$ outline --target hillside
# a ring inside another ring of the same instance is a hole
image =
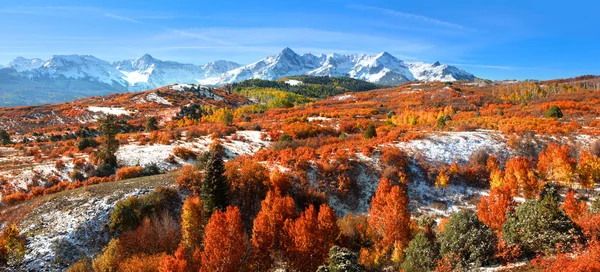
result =
[[[0,129],[7,130],[8,138],[0,148],[0,177],[3,187],[0,219],[4,228],[14,223],[24,242],[23,258],[6,255],[16,260],[8,265],[18,270],[63,270],[75,263],[125,271],[135,264],[155,267],[169,263],[186,263],[187,270],[200,263],[195,250],[204,257],[212,246],[219,258],[234,258],[245,269],[258,270],[262,267],[311,271],[333,259],[329,250],[333,244],[350,250],[345,256],[360,270],[400,269],[417,260],[410,252],[421,246],[433,249],[424,270],[433,270],[438,265],[460,270],[511,268],[524,271],[539,271],[551,266],[556,259],[578,261],[598,251],[593,237],[600,237],[594,223],[598,220],[600,169],[600,77],[592,76],[536,82],[409,82],[391,88],[344,77],[287,76],[275,81],[253,79],[214,88],[191,85],[174,85],[139,93],[114,94],[52,105],[6,108],[0,110]],[[103,169],[106,133],[101,120],[109,114],[118,114],[114,125],[119,146],[115,154],[117,168]],[[203,216],[208,210],[191,199],[197,193],[202,201],[215,200],[238,208],[214,213],[206,225],[194,221],[185,212]],[[205,182],[226,182],[226,197],[216,197],[219,192],[206,190]],[[566,253],[553,251],[558,243],[571,244]],[[256,237],[273,240],[281,246],[264,243]],[[223,233],[216,220],[231,227]],[[202,230],[201,234],[179,233],[183,230]],[[163,205],[172,208],[167,212],[158,208]]]
[[[353,55],[329,54],[298,54],[286,47],[279,55],[269,56],[248,65],[242,65],[231,61],[219,60],[202,65],[184,64],[176,62],[159,60],[147,54],[135,59],[110,62],[87,55],[56,55],[47,60],[35,59],[27,59],[19,57],[0,69],[0,106],[33,105],[63,102],[91,96],[96,96],[129,91],[134,92],[149,90],[172,84],[197,84],[216,87],[251,79],[274,80],[289,76],[307,75],[311,76],[348,77],[383,85],[393,86],[409,81],[442,81],[473,80],[474,76],[459,68],[440,63],[428,64],[420,62],[405,62],[385,52],[375,55],[357,54]]]

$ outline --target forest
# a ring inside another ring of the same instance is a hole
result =
[[[275,81],[251,80],[201,92],[179,91],[168,88],[85,99],[62,104],[0,110],[0,174],[2,202],[0,209],[0,266],[25,271],[36,261],[31,242],[37,238],[29,219],[52,202],[63,205],[82,197],[115,196],[117,191],[140,183],[138,190],[116,196],[99,228],[72,239],[83,241],[98,238],[96,251],[78,246],[77,242],[53,245],[48,268],[69,271],[471,271],[481,268],[507,271],[600,271],[600,198],[597,190],[600,180],[600,77],[590,76],[549,81],[508,83],[504,82],[407,83],[396,87],[386,88],[352,79],[297,76]],[[130,114],[90,114],[88,106],[117,107]],[[134,153],[152,149],[146,156],[160,158],[150,163],[128,160]],[[152,93],[166,100],[161,104],[141,99]],[[286,83],[289,79],[303,82],[300,86]],[[22,120],[20,124],[9,125],[9,119]],[[64,212],[58,206],[48,212]]]

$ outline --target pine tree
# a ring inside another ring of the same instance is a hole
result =
[[[406,272],[430,271],[434,271],[436,267],[437,261],[439,258],[439,253],[437,247],[433,242],[429,240],[424,232],[419,232],[410,242],[407,247],[404,251],[405,257],[402,267]]]
[[[468,270],[471,265],[479,266],[487,264],[492,260],[496,246],[496,237],[493,231],[488,227],[478,220],[477,216],[466,211],[461,211],[452,215],[449,221],[444,227],[444,232],[439,236],[440,248],[440,254],[445,257],[458,261],[454,264],[459,268]]]
[[[374,137],[377,137],[376,129],[374,125],[373,124],[369,124],[369,125],[365,131],[364,134],[364,138],[366,139],[370,139]]]
[[[224,174],[225,170],[222,154],[218,152],[211,152],[210,156],[207,162],[201,190],[201,197],[204,204],[205,214],[208,219],[215,210],[223,210],[228,204],[229,184]]]
[[[117,166],[117,159],[115,154],[119,147],[119,141],[115,138],[118,133],[118,128],[116,119],[116,115],[109,114],[99,120],[100,125],[99,128],[102,136],[101,141],[102,145],[98,152],[98,157],[100,158],[101,162],[113,168]]]
[[[545,114],[545,117],[548,118],[562,118],[563,116],[563,114],[561,110],[558,106],[554,105],[549,108]]]
[[[524,254],[532,256],[538,252],[554,251],[556,245],[560,243],[565,246],[575,244],[581,238],[581,232],[578,228],[559,206],[559,196],[552,185],[547,185],[541,195],[541,199],[530,199],[517,207],[514,214],[509,214],[507,220],[503,226],[503,237],[509,246],[519,245],[523,251]]]
[[[145,129],[148,133],[149,132],[153,131],[158,130],[158,122],[156,118],[157,117],[151,116],[153,117],[148,118],[145,125]]]
[[[7,145],[11,143],[10,135],[4,130],[0,130],[0,144],[5,145]]]
[[[317,272],[358,272],[365,271],[365,269],[358,261],[358,255],[345,248],[342,248],[337,246],[333,246],[329,251],[329,260],[328,265],[323,265],[318,268]]]

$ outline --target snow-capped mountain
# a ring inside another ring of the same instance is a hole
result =
[[[345,76],[385,85],[397,85],[409,81],[439,81],[474,80],[474,76],[461,69],[452,66],[442,65],[438,63],[430,64],[419,62],[406,62],[398,59],[386,52],[375,55],[358,54],[354,55],[326,54],[316,55],[308,54],[300,55],[286,47],[281,53],[275,56],[270,56],[253,63],[228,71],[217,79],[211,78],[198,82],[210,85],[219,85],[241,81],[254,78],[271,80],[292,75],[341,76]]]
[[[459,68],[438,63],[404,62],[386,52],[375,55],[358,54],[344,55],[335,53],[314,55],[309,53],[301,55],[286,47],[280,53],[243,66],[234,62],[220,60],[202,65],[186,64],[170,61],[158,60],[147,54],[137,59],[116,61],[112,63],[87,55],[56,55],[45,61],[38,59],[29,59],[18,57],[4,67],[0,67],[0,76],[8,80],[0,81],[0,99],[4,99],[4,105],[34,104],[64,101],[89,96],[106,94],[125,91],[138,91],[160,87],[177,83],[216,86],[255,78],[272,80],[291,75],[345,76],[385,85],[396,85],[409,81],[440,81],[473,80],[473,75]]]
[[[41,67],[44,63],[44,61],[40,59],[36,58],[32,59],[28,59],[21,57],[17,57],[7,65],[5,66],[8,68],[12,68],[20,72],[27,70],[35,69]],[[2,65],[0,65],[0,68],[2,68]]]

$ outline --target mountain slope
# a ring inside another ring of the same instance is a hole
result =
[[[243,66],[234,62],[220,60],[202,65],[186,64],[170,61],[158,60],[147,54],[137,59],[116,61],[112,63],[87,55],[56,55],[45,61],[38,59],[17,58],[0,70],[0,97],[4,106],[15,105],[30,105],[61,102],[94,95],[102,95],[125,91],[141,91],[178,83],[187,84],[201,84],[211,86],[219,86],[251,79],[273,80],[288,76],[306,75],[336,77],[348,77],[378,84],[392,86],[411,81],[441,81],[474,80],[473,75],[459,68],[438,63],[430,64],[419,62],[405,62],[385,52],[375,55],[357,54],[349,55],[335,54],[307,54],[299,55],[289,48],[285,48],[277,55],[267,57],[253,63]]]

